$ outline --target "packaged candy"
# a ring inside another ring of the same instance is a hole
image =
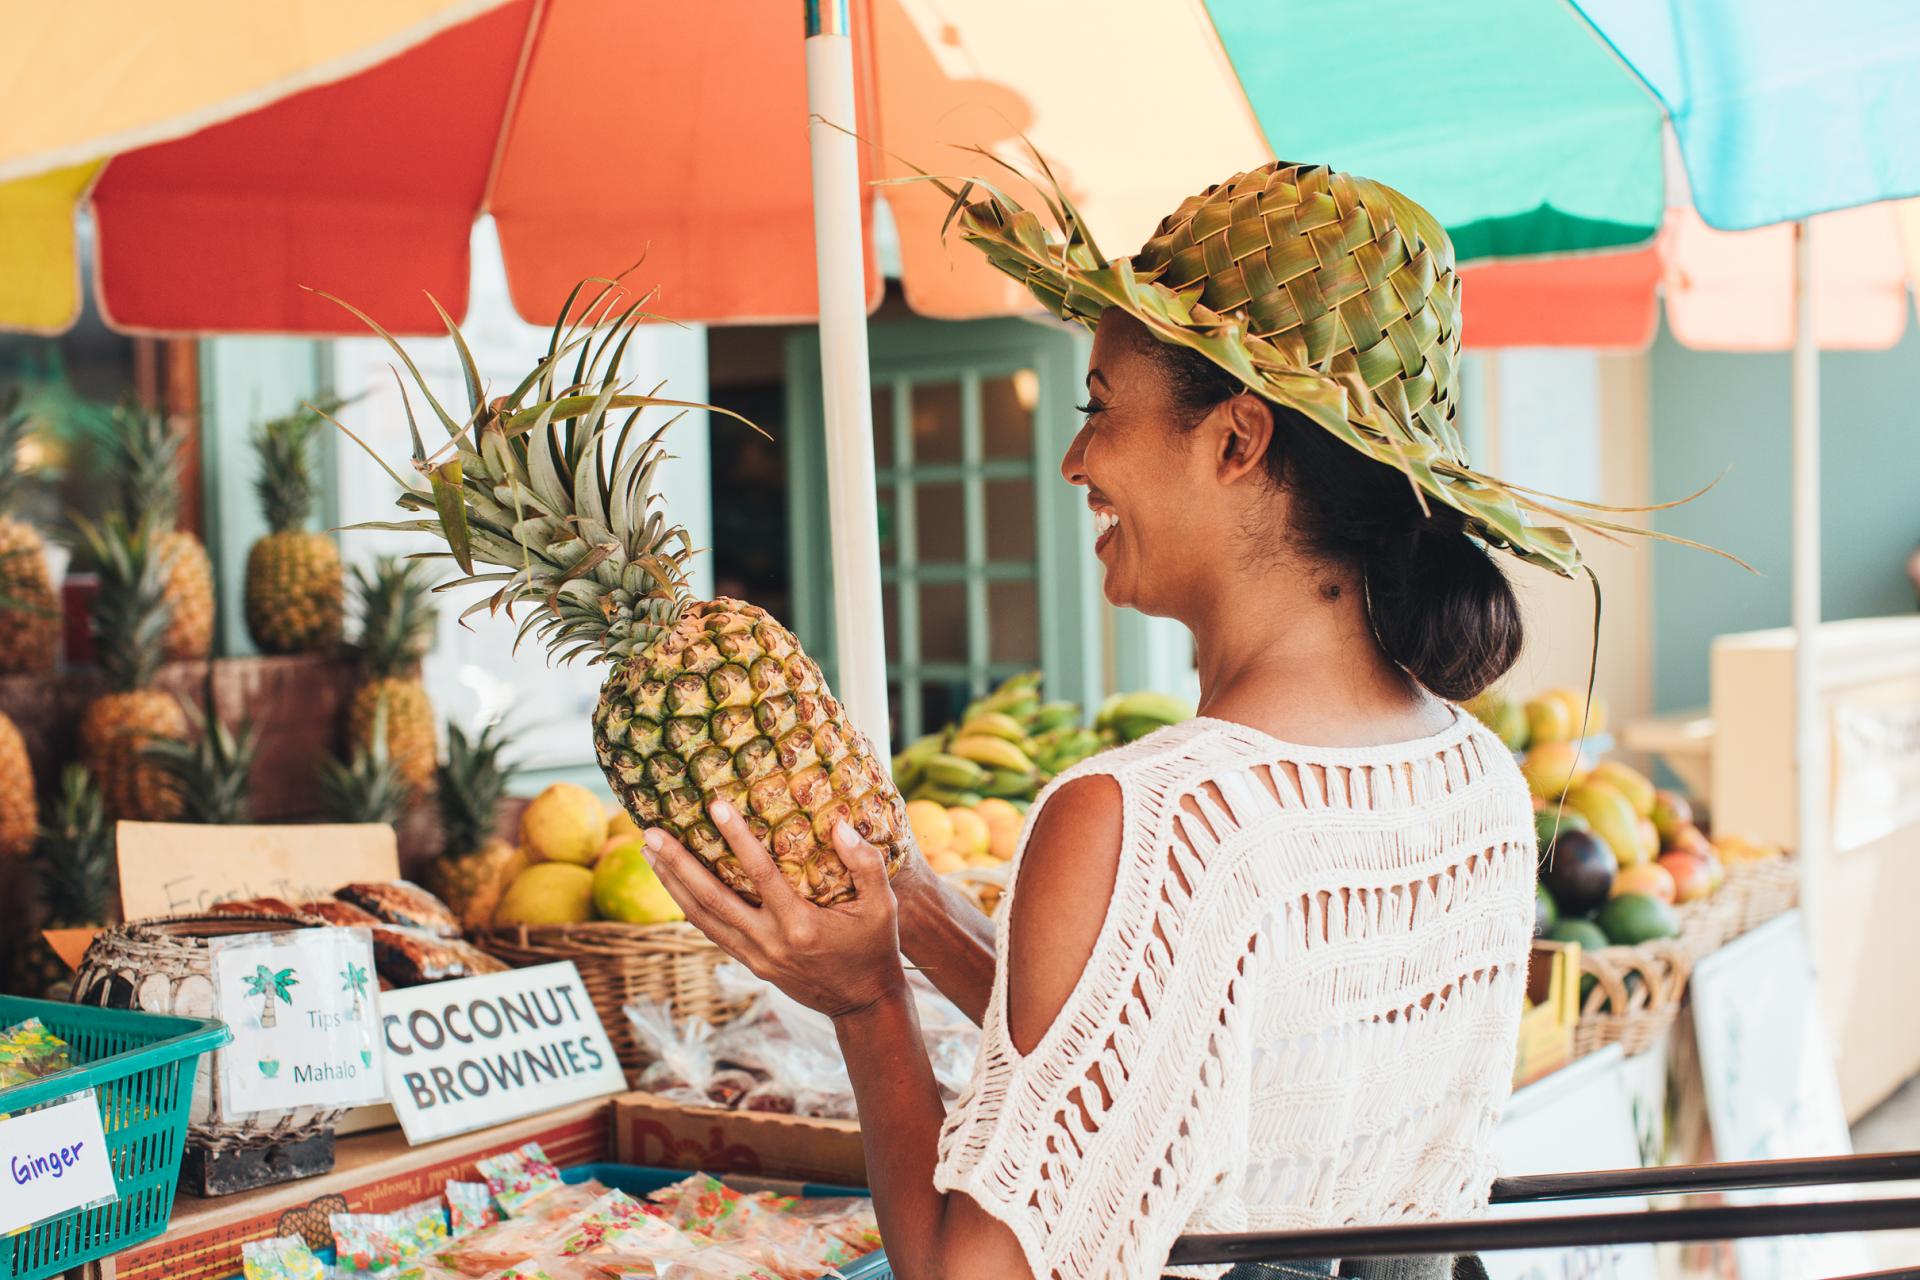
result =
[[[48,1029],[37,1016],[7,1027],[0,1035],[0,1089],[65,1071],[73,1065],[68,1045]]]
[[[326,1268],[302,1237],[286,1236],[245,1242],[242,1247],[244,1280],[325,1280]]]
[[[831,1236],[851,1250],[850,1260],[879,1249],[882,1243],[872,1199],[864,1197],[816,1197],[798,1200],[786,1211],[792,1219]]]
[[[551,1254],[545,1254],[526,1258],[501,1270],[492,1280],[600,1280],[600,1273],[584,1259],[569,1258]]]
[[[597,1202],[611,1190],[595,1179],[575,1184],[564,1184],[527,1203],[522,1209],[521,1216],[545,1219],[566,1218],[592,1209]]]
[[[645,1223],[662,1221],[662,1211],[616,1190],[607,1192],[584,1211],[568,1220],[569,1229],[560,1239],[554,1251],[563,1257],[629,1248],[629,1237],[637,1238],[645,1233]]]
[[[557,1167],[549,1162],[539,1144],[531,1142],[513,1151],[479,1160],[476,1167],[488,1186],[503,1216],[509,1218],[521,1216],[529,1203],[563,1186]]]
[[[448,1204],[450,1237],[457,1238],[476,1230],[491,1226],[501,1221],[501,1215],[494,1204],[491,1190],[485,1182],[449,1181],[445,1186],[445,1196]]]
[[[468,1277],[485,1277],[536,1255],[557,1254],[559,1243],[582,1229],[590,1213],[584,1208],[577,1206],[550,1216],[536,1212],[505,1219],[494,1226],[471,1232],[438,1251],[436,1262]],[[563,1198],[571,1205],[576,1188],[562,1187],[549,1198],[532,1202],[536,1209]]]
[[[447,1220],[438,1200],[426,1200],[388,1214],[335,1213],[328,1216],[336,1244],[336,1269],[342,1273],[383,1272],[406,1264],[422,1261],[448,1242]]]
[[[714,1084],[717,1066],[712,1047],[713,1026],[702,1019],[692,1017],[676,1024],[669,1006],[664,1001],[648,1000],[624,1006],[639,1049],[656,1060],[642,1072],[637,1087],[685,1105],[717,1105],[707,1090]],[[733,1086],[722,1085],[721,1096],[727,1096]]]

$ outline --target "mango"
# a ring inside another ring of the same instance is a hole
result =
[[[908,822],[922,854],[931,863],[934,858],[948,849],[954,842],[954,829],[945,806],[931,800],[917,799],[906,804]]]
[[[1652,818],[1658,794],[1651,780],[1624,763],[1614,760],[1605,760],[1596,765],[1590,775],[1590,780],[1613,786],[1628,800],[1638,817]]]
[[[1578,783],[1587,773],[1590,766],[1588,760],[1573,743],[1565,741],[1546,741],[1536,745],[1528,752],[1521,765],[1521,770],[1533,795],[1555,802],[1569,783]]]
[[[1665,846],[1677,849],[1681,831],[1694,825],[1694,818],[1692,806],[1685,796],[1671,790],[1661,789],[1656,791],[1651,814]]]
[[[606,811],[599,798],[586,788],[572,783],[555,783],[542,790],[527,806],[521,818],[521,842],[536,859],[585,865],[594,861],[606,836]]]
[[[552,924],[585,922],[593,918],[594,872],[586,866],[565,862],[536,863],[519,875],[507,889],[494,914],[495,924]]]
[[[1587,820],[1592,831],[1609,845],[1623,869],[1649,862],[1657,850],[1648,849],[1638,824],[1639,820],[1626,798],[1618,791],[1607,785],[1587,782],[1574,785],[1567,794],[1567,807],[1582,814]]]
[[[1552,697],[1540,697],[1528,701],[1523,708],[1528,721],[1529,739],[1536,749],[1543,745],[1567,742],[1573,737],[1578,728],[1565,701]]]

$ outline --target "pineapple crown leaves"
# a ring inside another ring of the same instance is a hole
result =
[[[437,799],[440,806],[446,853],[459,854],[482,848],[495,830],[497,810],[519,765],[499,758],[506,745],[497,722],[485,725],[470,739],[456,724],[448,723],[447,758],[439,765]]]
[[[252,443],[259,460],[259,472],[255,481],[255,490],[272,532],[281,532],[300,529],[312,514],[315,497],[315,482],[312,453],[314,440],[329,418],[346,403],[340,397],[329,395],[310,406],[302,405],[291,414],[264,422],[253,432]]]
[[[113,829],[107,819],[102,795],[86,766],[71,764],[63,768],[45,823],[41,826],[35,856],[36,880],[49,927],[66,927],[104,923],[112,884],[115,843]]]
[[[16,386],[0,396],[0,516],[13,507],[27,478],[27,473],[19,466],[18,454],[32,423],[31,414],[23,407],[20,389]]]
[[[243,719],[237,731],[229,730],[219,715],[215,699],[211,669],[205,691],[206,711],[189,704],[185,709],[195,731],[192,743],[163,739],[149,743],[143,754],[172,778],[183,803],[182,821],[214,824],[239,825],[250,820],[251,772],[258,756],[259,736],[257,726]]]
[[[167,564],[155,545],[155,527],[151,521],[135,525],[116,511],[97,524],[77,514],[72,517],[77,549],[85,554],[98,573],[99,584],[90,606],[90,620],[100,663],[112,690],[126,692],[150,686],[163,659],[163,640],[171,621],[171,608],[165,596]]]
[[[369,567],[357,565],[352,568],[353,589],[361,608],[361,634],[353,650],[362,667],[376,676],[401,675],[415,668],[431,646],[439,615],[430,595],[433,589],[426,566],[418,560],[383,556]]]
[[[184,436],[173,428],[166,413],[143,406],[129,399],[115,405],[102,426],[94,428],[106,453],[113,482],[115,507],[137,522],[150,521],[158,527],[171,528],[177,520],[180,497],[179,463]]]
[[[322,759],[316,777],[322,810],[334,822],[395,824],[404,809],[408,791],[390,757],[387,742],[388,707],[384,694],[377,701],[368,745],[356,749],[348,760]]]
[[[490,399],[459,328],[441,311],[462,366],[469,404],[463,421],[439,402],[401,346],[369,316],[333,297],[381,336],[398,355],[446,433],[447,442],[428,452],[404,380],[401,387],[413,445],[412,467],[428,484],[411,483],[373,454],[401,488],[400,507],[425,514],[419,519],[354,527],[433,533],[467,576],[440,589],[485,585],[494,589],[461,616],[531,606],[516,643],[535,635],[561,662],[592,653],[596,662],[623,658],[674,624],[690,599],[687,565],[696,551],[684,529],[671,523],[655,481],[666,455],[662,438],[678,417],[643,435],[636,427],[648,408],[719,412],[759,430],[744,417],[713,405],[631,393],[619,370],[638,325],[655,317],[644,310],[651,293],[630,302],[617,277],[583,280],[569,296],[552,331],[548,351],[508,395]],[[572,380],[561,383],[562,364],[573,356]],[[585,290],[600,288],[570,322]],[[504,571],[476,573],[476,561]]]

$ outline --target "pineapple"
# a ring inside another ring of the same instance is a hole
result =
[[[40,935],[40,928],[73,928],[111,924],[110,900],[114,881],[115,839],[103,807],[101,792],[84,766],[69,764],[61,774],[59,787],[34,854],[41,923],[22,942],[15,955],[16,976],[12,985],[17,993],[64,999],[73,974]]]
[[[258,752],[258,731],[249,721],[242,721],[237,732],[229,730],[219,716],[214,700],[212,676],[209,672],[206,691],[207,712],[191,707],[186,708],[196,734],[192,742],[160,739],[146,747],[145,760],[160,767],[173,781],[182,803],[181,817],[183,821],[211,824],[243,824],[250,821],[251,772]]]
[[[132,524],[152,527],[154,549],[165,569],[165,595],[171,618],[164,637],[163,650],[166,661],[205,659],[211,649],[214,608],[212,571],[207,552],[195,534],[176,528],[180,496],[178,466],[182,437],[170,428],[165,414],[128,403],[116,407],[111,418],[112,463],[118,488],[118,507]]]
[[[79,518],[75,524],[100,573],[100,584],[91,607],[95,641],[109,690],[89,704],[79,730],[81,756],[96,779],[110,814],[119,819],[162,821],[179,818],[183,800],[168,771],[147,758],[147,748],[162,740],[185,741],[190,730],[185,713],[173,695],[150,687],[163,657],[161,641],[170,627],[166,571],[151,528],[133,529],[117,514],[98,526]]]
[[[376,708],[385,705],[386,749],[408,793],[417,798],[430,788],[437,765],[436,716],[420,676],[420,664],[433,638],[438,619],[423,566],[415,561],[382,556],[370,571],[355,565],[353,573],[355,591],[361,602],[361,637],[356,649],[362,677],[348,708],[348,738],[350,751],[370,747]]]
[[[762,609],[734,599],[692,599],[685,570],[694,550],[685,530],[671,525],[653,484],[666,428],[637,433],[635,420],[646,406],[710,408],[627,393],[618,368],[644,299],[617,315],[612,283],[582,314],[564,306],[546,357],[505,397],[487,400],[465,344],[449,320],[468,388],[469,416],[458,422],[415,377],[449,439],[429,456],[414,425],[414,470],[430,487],[407,484],[398,504],[424,517],[378,528],[418,530],[441,537],[467,576],[459,585],[495,583],[494,594],[468,611],[527,609],[520,635],[536,634],[561,661],[585,654],[610,667],[591,721],[597,758],[614,792],[635,821],[671,830],[742,897],[757,900],[749,880],[708,818],[707,805],[723,797],[744,813],[795,890],[822,905],[853,897],[855,885],[829,843],[835,822],[845,818],[898,869],[910,838],[903,802],[866,738],[854,729],[792,633]],[[561,362],[576,354],[573,382],[562,386]],[[501,573],[475,574],[475,561],[501,568]],[[569,326],[570,314],[600,318]]]
[[[497,735],[498,725],[487,725],[471,740],[456,726],[449,723],[447,758],[438,771],[438,797],[444,840],[443,852],[430,868],[427,887],[444,899],[470,930],[488,924],[507,885],[529,860],[510,842],[496,836],[498,810],[515,767],[499,760],[504,744]]]
[[[48,575],[43,540],[31,526],[8,517],[25,477],[16,467],[16,456],[30,424],[29,415],[20,408],[17,390],[0,399],[0,674],[52,671],[59,646],[60,624],[56,597]]]
[[[314,491],[311,450],[315,432],[325,423],[319,413],[304,408],[290,416],[266,422],[252,441],[261,461],[256,489],[272,532],[254,543],[248,555],[245,583],[245,614],[250,635],[261,651],[275,654],[332,650],[341,640],[344,581],[338,548],[330,536],[303,527],[313,511]],[[326,409],[338,408],[338,401],[329,401]]]
[[[28,854],[33,846],[39,821],[34,779],[24,739],[14,722],[0,712],[0,857],[15,857]]]
[[[347,761],[325,760],[321,764],[317,780],[323,813],[332,821],[347,823],[383,823],[391,825],[398,820],[407,800],[407,790],[387,751],[387,706],[383,700],[376,700],[368,743],[353,749]]]

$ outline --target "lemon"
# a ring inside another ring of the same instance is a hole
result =
[[[603,918],[627,923],[652,924],[685,919],[685,914],[646,862],[642,840],[636,838],[616,843],[603,854],[593,872],[592,891],[594,905]]]
[[[537,859],[587,865],[593,861],[606,833],[606,812],[599,798],[585,787],[570,783],[555,783],[544,789],[528,804],[521,821],[522,842]]]
[[[970,859],[988,852],[991,842],[990,830],[985,820],[971,809],[955,807],[946,812],[954,831],[952,848],[964,858]]]

